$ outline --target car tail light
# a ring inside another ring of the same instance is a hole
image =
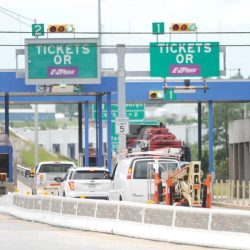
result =
[[[74,181],[70,181],[69,184],[70,189],[73,190],[75,189],[75,185]]]
[[[127,179],[131,179],[132,177],[132,168],[131,166],[128,170],[127,177]]]

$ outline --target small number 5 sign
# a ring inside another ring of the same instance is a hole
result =
[[[116,118],[116,134],[128,134],[129,132],[129,119],[127,118]]]

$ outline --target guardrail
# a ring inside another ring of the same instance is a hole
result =
[[[212,189],[213,195],[213,202],[228,203],[238,205],[243,205],[250,206],[250,180],[249,182],[241,181],[241,183],[238,179],[237,181],[229,180],[224,181],[222,180],[216,180],[214,184],[213,185],[213,191]]]
[[[29,168],[24,167],[19,164],[17,164],[17,174],[23,176],[23,177],[27,177],[30,176],[31,169]]]

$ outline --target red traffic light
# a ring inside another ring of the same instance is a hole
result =
[[[73,32],[74,30],[74,26],[71,24],[63,24],[59,25],[49,25],[48,30],[48,32],[55,33],[64,33]]]
[[[149,91],[149,99],[164,99],[164,91],[159,90],[155,90],[153,91]]]
[[[50,32],[56,32],[57,31],[57,27],[55,25],[51,25],[51,27],[50,25],[48,29],[49,31]]]
[[[174,32],[189,32],[196,31],[197,27],[196,27],[195,23],[173,23],[171,26],[171,30]]]

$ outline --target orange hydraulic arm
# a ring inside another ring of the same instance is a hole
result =
[[[211,193],[211,175],[208,174],[206,179],[203,184],[206,188],[205,189],[206,193],[204,195],[205,201],[203,202],[207,202],[204,205],[204,207],[209,208],[211,208],[211,198],[212,200]]]

